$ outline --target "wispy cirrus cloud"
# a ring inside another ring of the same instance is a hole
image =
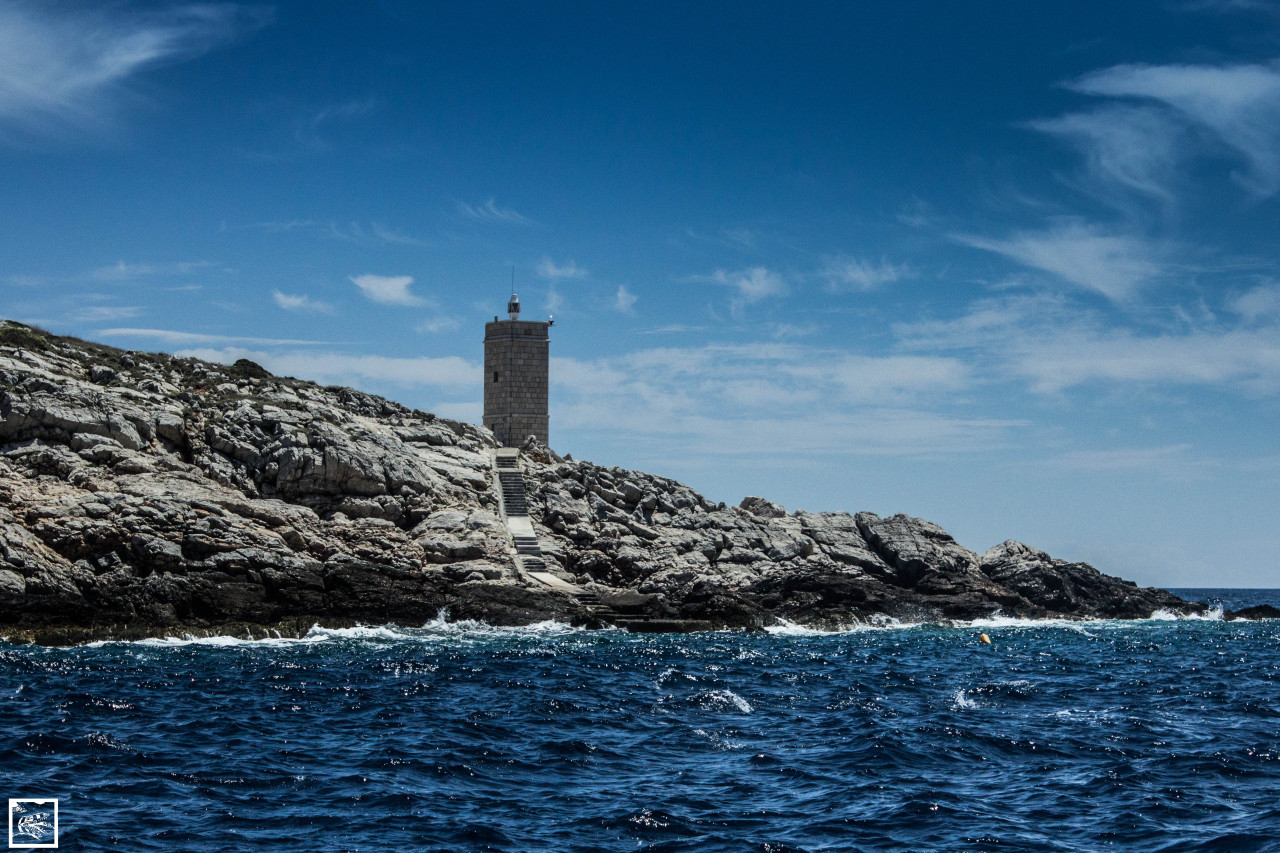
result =
[[[893,328],[901,346],[909,351],[964,354],[967,363],[984,365],[983,381],[1020,381],[1036,394],[1055,394],[1092,385],[1161,390],[1178,387],[1201,387],[1253,396],[1280,395],[1280,318],[1273,316],[1261,322],[1226,325],[1209,317],[1182,329],[1117,327],[1101,312],[1085,310],[1058,296],[1027,296],[985,300],[976,304],[965,314],[952,320],[898,324]]]
[[[1111,472],[1128,471],[1149,471],[1158,473],[1185,472],[1190,467],[1194,467],[1196,462],[1191,456],[1192,444],[1178,444],[1169,446],[1086,450],[1069,451],[1047,460],[1050,466],[1063,468],[1074,471]]]
[[[331,221],[321,228],[322,234],[331,238],[364,245],[389,245],[393,244],[424,247],[430,245],[427,241],[409,235],[397,229],[385,226],[375,221],[370,223],[367,228],[357,221],[343,225]]]
[[[358,287],[362,294],[372,301],[382,304],[406,306],[421,306],[426,304],[425,300],[408,291],[414,280],[413,276],[386,276],[370,274],[352,276],[348,279]]]
[[[982,450],[1002,445],[1024,425],[1021,421],[950,414],[938,400],[964,393],[969,381],[967,368],[953,357],[910,356],[875,358],[825,348],[762,342],[751,345],[722,345],[649,349],[588,361],[553,357],[551,377],[558,395],[557,422],[578,431],[598,431],[661,443],[669,453],[811,458],[838,455],[914,455]]]
[[[1071,84],[1072,89],[1086,94],[1118,98],[1145,99],[1166,105],[1194,127],[1208,134],[1245,161],[1248,170],[1234,175],[1240,183],[1258,195],[1269,196],[1280,190],[1280,62],[1267,65],[1247,64],[1214,66],[1202,65],[1122,65],[1088,74]]]
[[[379,99],[366,99],[350,100],[326,105],[315,112],[310,119],[310,124],[315,127],[332,122],[347,121],[367,115],[376,110],[380,104]]]
[[[479,222],[524,225],[530,224],[531,220],[511,208],[505,208],[498,205],[495,199],[491,197],[481,204],[475,205],[459,201],[457,205],[459,213],[465,217]]]
[[[20,318],[35,325],[59,327],[69,323],[77,325],[116,322],[142,316],[145,312],[144,306],[113,304],[115,293],[80,292],[74,293],[59,292],[51,295],[42,293],[40,297],[9,301],[4,309],[8,316]]]
[[[1082,150],[1093,188],[1102,195],[1128,191],[1169,204],[1177,197],[1180,162],[1191,157],[1227,156],[1244,165],[1232,177],[1255,196],[1268,197],[1280,191],[1280,61],[1264,64],[1180,65],[1120,65],[1095,71],[1064,84],[1069,90],[1110,101],[1096,109],[1028,123],[1031,128],[1067,139]]]
[[[146,11],[114,6],[72,6],[11,0],[0,5],[0,139],[11,141],[99,130],[110,124],[122,101],[133,94],[129,84],[141,74],[156,67],[191,60],[269,22],[272,13],[264,8],[245,8],[230,4],[206,4],[168,7]]]
[[[455,331],[461,327],[461,322],[457,317],[438,315],[422,321],[415,326],[415,331],[422,333],[437,334],[450,331]]]
[[[575,261],[571,259],[565,263],[558,264],[545,256],[537,265],[535,270],[540,277],[551,280],[568,279],[582,279],[587,278],[589,274],[587,270],[578,266]]]
[[[88,323],[115,322],[136,318],[144,314],[144,309],[140,306],[86,305],[82,305],[68,313],[65,319],[78,323]]]
[[[952,234],[952,239],[961,244],[999,254],[1027,267],[1045,272],[1078,289],[1097,292],[1114,301],[1128,301],[1164,271],[1156,249],[1140,238],[1122,233],[1111,233],[1098,226],[1070,219],[1039,231],[1019,231],[1001,239],[969,234]]]
[[[140,339],[155,340],[165,345],[176,346],[214,346],[221,345],[276,346],[308,346],[331,345],[331,342],[295,339],[279,339],[186,332],[185,331],[149,328],[109,328],[96,331],[94,334],[109,338]]]
[[[1265,320],[1273,320],[1280,319],[1280,282],[1271,281],[1230,297],[1227,305],[1231,311],[1241,317],[1247,324]]]
[[[818,276],[826,281],[826,289],[830,292],[869,291],[910,276],[912,272],[907,264],[892,264],[882,257],[878,263],[844,255],[829,257]]]
[[[371,355],[354,355],[338,352],[258,350],[232,346],[194,348],[178,351],[177,355],[228,364],[244,357],[258,363],[276,375],[285,375],[322,384],[337,384],[358,387],[383,384],[401,387],[440,386],[456,390],[481,389],[483,376],[481,365],[456,356],[437,358],[429,357],[401,358]]]
[[[95,281],[106,282],[119,282],[166,276],[186,276],[213,268],[213,264],[206,261],[150,263],[128,263],[120,261],[113,265],[96,268],[90,274],[89,278]]]
[[[335,220],[324,221],[309,219],[293,219],[256,222],[245,225],[224,227],[252,229],[271,234],[292,233],[323,237],[366,246],[399,245],[426,247],[430,245],[429,241],[406,233],[401,229],[385,225],[375,220],[366,224],[356,221],[341,223]]]
[[[1182,155],[1184,128],[1164,110],[1150,106],[1114,105],[1087,112],[1072,113],[1057,118],[1028,122],[1028,127],[1063,139],[1076,145],[1085,156],[1087,174],[1091,187],[1109,200],[1122,200],[1113,197],[1114,192],[1139,194],[1169,206],[1175,202],[1176,167]]]
[[[314,300],[305,294],[294,295],[286,294],[278,290],[272,290],[273,301],[282,309],[290,311],[304,311],[328,314],[332,314],[334,310],[331,304],[321,301]]]

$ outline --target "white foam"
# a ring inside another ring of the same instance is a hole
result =
[[[1178,614],[1163,609],[1155,611],[1150,618],[1154,621],[1222,621],[1224,612],[1222,605],[1214,605],[1202,614]]]
[[[744,714],[749,714],[753,712],[753,708],[748,701],[731,690],[727,689],[717,689],[698,694],[695,698],[699,705],[708,709],[727,710],[731,707]]]
[[[990,616],[966,621],[956,620],[945,624],[961,628],[1066,628],[1086,633],[1083,627],[1129,627],[1155,621],[1218,621],[1222,619],[1223,611],[1220,605],[1209,609],[1205,614],[1179,614],[1164,610],[1157,610],[1149,618],[1141,619],[1090,618],[1086,619],[1054,618],[1033,618],[1004,616],[999,610]]]
[[[841,633],[840,631],[823,630],[800,625],[781,618],[778,624],[766,627],[765,631],[770,634],[782,636],[799,636],[822,635]]]
[[[556,637],[587,631],[552,619],[525,626],[498,627],[474,620],[449,621],[447,612],[442,610],[434,619],[419,628],[409,628],[393,625],[371,626],[363,625],[347,628],[324,628],[316,624],[301,637],[273,637],[258,639],[220,635],[197,638],[189,634],[182,637],[149,638],[135,641],[96,641],[85,645],[92,648],[110,645],[134,645],[150,647],[176,647],[193,646],[216,647],[263,647],[308,645],[352,640],[373,643],[418,642],[436,643],[445,640],[463,640],[508,637]]]
[[[869,622],[855,621],[835,628],[827,629],[816,628],[799,624],[780,618],[775,625],[764,627],[767,633],[780,636],[816,636],[845,634],[888,629],[901,629],[917,627],[922,623],[905,623],[895,618],[880,614],[874,614]]]

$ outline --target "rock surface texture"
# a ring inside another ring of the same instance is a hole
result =
[[[126,352],[0,321],[0,636],[51,643],[192,633],[297,634],[316,624],[425,623],[440,613],[508,625],[555,619],[590,625],[596,613],[577,598],[522,575],[494,493],[491,432],[359,392],[273,376],[251,361],[225,366],[161,354]],[[1162,609],[1177,612],[1204,610],[1159,589],[1145,589],[1009,540],[980,555],[961,546],[936,524],[902,515],[789,512],[765,499],[749,496],[737,508],[716,504],[672,479],[565,458],[538,444],[520,454],[529,511],[548,569],[618,613],[656,620],[694,620],[719,627],[758,628],[784,619],[817,626],[1007,616],[1140,618]]]

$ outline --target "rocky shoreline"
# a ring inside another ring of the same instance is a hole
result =
[[[817,627],[976,619],[998,614],[1031,618],[1147,618],[1155,612],[1202,613],[1206,606],[1102,574],[1087,564],[1062,561],[1009,540],[980,555],[961,546],[936,524],[903,515],[793,512],[754,496],[731,508],[668,478],[571,459],[532,443],[519,456],[530,517],[549,572],[584,596],[536,581],[522,570],[500,511],[492,473],[493,436],[481,427],[441,418],[357,391],[275,376],[247,360],[228,366],[154,353],[129,352],[0,322],[0,637],[49,644],[191,635],[298,636],[317,625],[424,624],[440,615],[510,626],[554,619],[581,625],[626,624],[634,629],[692,627],[757,629],[784,620]]]

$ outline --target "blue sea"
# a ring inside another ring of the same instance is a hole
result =
[[[57,798],[60,850],[823,851],[878,850],[1147,851],[1280,851],[1280,621],[1224,622],[1220,618],[1040,623],[997,619],[961,626],[903,625],[822,634],[791,626],[763,634],[634,635],[614,630],[589,633],[550,623],[517,630],[441,621],[416,629],[378,627],[314,631],[300,640],[174,639],[56,649],[0,643],[0,785],[4,798]],[[1232,607],[1280,601],[1280,590],[1181,590],[1179,594]]]

